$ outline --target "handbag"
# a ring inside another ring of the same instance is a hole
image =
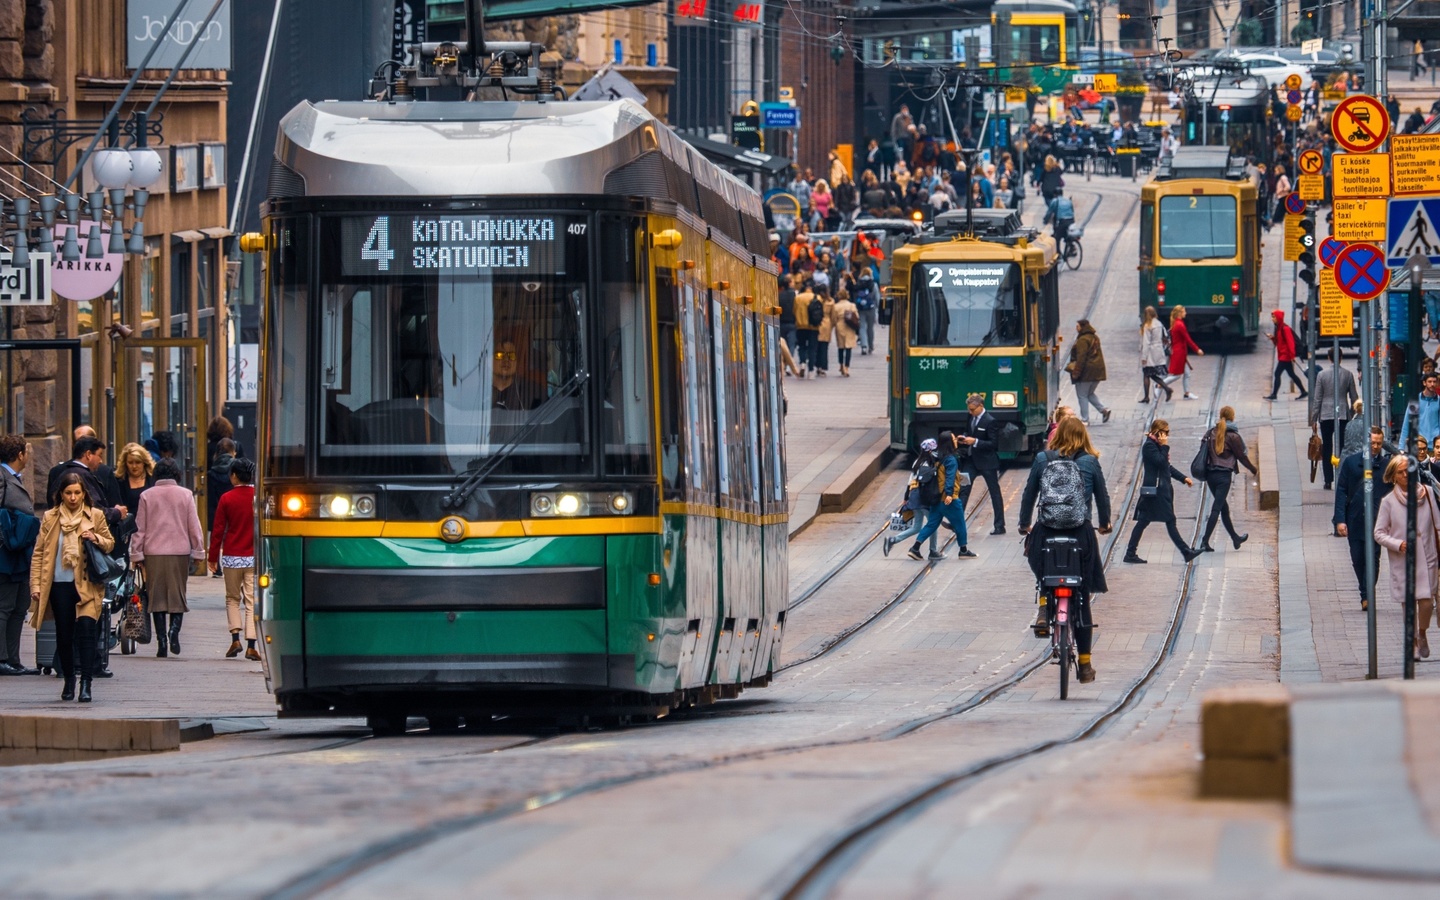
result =
[[[1310,482],[1314,483],[1316,476],[1323,454],[1323,445],[1321,437],[1313,433],[1309,440],[1307,448],[1307,456],[1310,462]]]
[[[105,552],[98,544],[82,539],[84,556],[88,575],[91,581],[98,584],[105,584],[121,576],[125,571],[125,566]]]
[[[1197,453],[1190,466],[1190,470],[1192,477],[1198,480],[1204,480],[1208,473],[1208,457],[1210,446],[1208,439],[1202,438]]]

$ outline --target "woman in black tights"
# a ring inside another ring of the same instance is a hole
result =
[[[1132,531],[1124,559],[1126,563],[1147,563],[1138,554],[1138,545],[1145,528],[1152,522],[1164,522],[1170,538],[1187,563],[1200,554],[1185,543],[1176,526],[1173,506],[1174,496],[1171,478],[1191,487],[1193,481],[1169,464],[1169,425],[1164,419],[1156,419],[1145,439],[1142,449],[1143,471],[1140,496],[1135,516],[1136,523]]]
[[[1258,474],[1255,466],[1249,459],[1244,441],[1233,428],[1235,413],[1232,407],[1226,406],[1220,410],[1216,425],[1208,431],[1203,440],[1207,446],[1206,461],[1206,481],[1212,495],[1212,505],[1202,543],[1195,549],[1201,552],[1215,552],[1209,541],[1218,521],[1222,521],[1237,551],[1248,538],[1248,534],[1239,534],[1234,527],[1228,503],[1228,496],[1237,467],[1242,465],[1253,474]]]

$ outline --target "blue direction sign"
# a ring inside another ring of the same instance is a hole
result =
[[[1322,263],[1325,267],[1333,267],[1339,254],[1349,244],[1332,237],[1327,237],[1321,243],[1319,249],[1319,256]]]
[[[1386,253],[1387,263],[1391,268],[1403,268],[1409,258],[1417,253],[1426,256],[1432,266],[1440,266],[1440,233],[1436,227],[1440,222],[1440,197],[1421,197],[1405,199],[1391,199],[1388,204]]]
[[[1357,243],[1346,247],[1337,257],[1334,271],[1337,285],[1343,293],[1355,300],[1365,301],[1374,298],[1389,288],[1390,273],[1380,249],[1371,244]]]
[[[1305,201],[1301,198],[1297,192],[1292,192],[1285,197],[1285,207],[1286,211],[1292,214],[1299,215],[1305,213]]]
[[[763,128],[800,128],[800,110],[785,103],[760,103]]]

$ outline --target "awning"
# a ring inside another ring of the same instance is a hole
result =
[[[207,227],[199,229],[205,236],[214,239],[222,239],[231,236],[233,233],[229,228],[221,226],[219,227]]]
[[[171,240],[188,243],[195,243],[205,239],[206,235],[200,231],[196,230],[184,230],[171,233]]]
[[[775,156],[702,138],[682,135],[683,138],[709,160],[733,172],[746,173],[758,172],[766,175],[777,176],[786,171],[792,163],[788,158]]]

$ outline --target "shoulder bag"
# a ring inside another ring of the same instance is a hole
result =
[[[125,571],[125,566],[105,552],[98,544],[79,537],[83,545],[83,553],[89,579],[96,584],[105,584],[123,575]]]
[[[1190,470],[1192,477],[1198,480],[1205,480],[1208,470],[1208,456],[1210,449],[1210,441],[1213,437],[1209,440],[1201,438],[1199,449],[1190,466]]]

